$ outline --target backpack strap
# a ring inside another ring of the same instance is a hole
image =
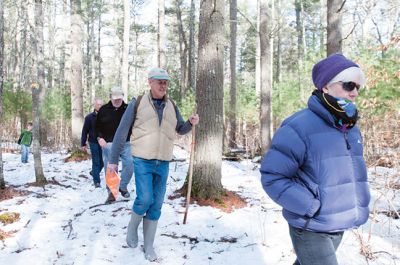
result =
[[[136,100],[135,107],[134,105],[134,109],[135,121],[137,116],[137,111],[141,100],[144,95],[143,93],[141,96],[140,94]]]
[[[134,107],[134,111],[135,119],[136,121],[137,116],[137,112],[140,102],[142,99],[144,95],[144,94],[137,96],[136,102]],[[173,101],[169,96],[168,99],[172,104],[174,108],[175,112],[176,112],[177,107],[174,101]]]
[[[174,107],[175,113],[176,111],[176,109],[177,107],[174,101],[169,97],[168,98],[173,105]]]

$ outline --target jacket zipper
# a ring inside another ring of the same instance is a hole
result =
[[[348,133],[346,132],[344,132],[344,138],[346,142],[347,149],[350,150],[351,148],[351,146],[348,140]]]

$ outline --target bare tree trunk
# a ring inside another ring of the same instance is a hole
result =
[[[97,83],[99,87],[102,87],[103,83],[102,76],[102,67],[101,48],[101,33],[102,25],[101,14],[100,12],[98,19],[98,27],[97,52],[96,56],[97,62],[97,69],[96,73]]]
[[[260,47],[260,39],[259,35],[258,36],[256,39],[256,49],[255,68],[255,81],[256,93],[259,94],[261,89],[260,86],[261,88],[260,65],[261,64],[260,61],[261,56]],[[262,0],[257,0],[257,34],[261,34],[258,32],[260,32],[260,11],[259,13],[260,7],[260,1]]]
[[[297,39],[297,65],[298,87],[299,92],[300,96],[302,92],[302,75],[304,66],[305,52],[305,45],[304,18],[303,1],[301,0],[295,0],[296,23]]]
[[[84,93],[86,101],[89,105],[92,101],[91,97],[92,89],[92,77],[91,73],[92,69],[92,52],[93,54],[92,46],[92,42],[93,34],[92,36],[93,30],[93,19],[94,13],[93,6],[90,6],[88,12],[88,17],[86,21],[86,33],[87,37],[86,42],[85,66],[85,81],[86,79]]]
[[[49,20],[48,31],[49,36],[48,47],[49,51],[48,54],[46,67],[47,71],[47,82],[46,87],[51,90],[54,86],[54,63],[56,60],[55,55],[55,51],[56,47],[55,43],[56,25],[55,27],[56,15],[56,10],[55,6],[49,6],[48,10],[48,14],[47,16],[49,17],[48,22]]]
[[[224,0],[201,0],[200,7],[198,50],[198,55],[196,99],[198,113],[202,120],[196,129],[196,152],[194,160],[193,181],[193,194],[203,198],[219,198],[223,189],[221,182],[222,147],[223,143],[223,81],[224,31]]]
[[[272,103],[271,99],[272,95],[272,77],[271,64],[272,60],[271,55],[271,43],[270,45],[271,37],[270,26],[272,23],[268,5],[268,0],[260,0],[260,30],[259,32],[261,56],[260,61],[261,85],[260,96],[260,126],[261,152],[263,155],[269,147],[271,141],[271,137]]]
[[[230,126],[229,147],[233,148],[237,146],[236,141],[236,133],[237,129],[236,122],[236,48],[237,26],[237,0],[230,0],[230,73],[231,71],[230,80],[230,87],[229,122]]]
[[[10,57],[14,58],[10,61],[12,61],[12,66],[13,78],[11,78],[17,82],[15,83],[14,84],[14,89],[18,89],[19,83],[19,79],[21,75],[20,62],[22,56],[21,55],[22,48],[19,46],[21,46],[22,38],[22,31],[24,19],[19,19],[19,21],[17,20],[15,33],[15,37],[13,43],[13,47],[11,52]],[[21,6],[21,10],[19,11],[17,6],[16,5],[15,12],[15,17],[19,17],[19,12],[24,13],[24,11],[22,11],[26,8],[25,4],[24,6]]]
[[[324,19],[326,18],[324,10],[322,7],[324,6],[324,0],[320,0],[320,5],[319,20],[319,27],[318,27],[320,46],[320,51],[319,51],[321,55],[324,53],[325,45],[325,40],[326,42],[325,36],[326,30],[321,26],[324,25]]]
[[[296,21],[297,41],[297,55],[299,66],[300,64],[301,66],[304,59],[304,55],[303,30],[303,9],[302,0],[295,0],[295,5]]]
[[[71,77],[70,81],[71,87],[71,120],[72,138],[73,148],[75,149],[79,148],[80,144],[80,140],[81,132],[83,124],[83,108],[82,85],[82,60],[83,58],[81,45],[82,43],[83,28],[82,30],[83,25],[80,13],[81,5],[80,0],[72,0],[71,3],[71,72]]]
[[[303,52],[302,50],[303,57],[304,59],[307,53],[306,35],[306,26],[304,20],[305,15],[304,12],[304,0],[300,0],[301,16],[301,25],[302,37],[302,41],[301,39],[302,44]]]
[[[95,63],[96,54],[95,47],[95,42],[94,25],[94,21],[93,21],[91,26],[91,30],[90,37],[91,35],[90,49],[91,53],[90,54],[90,63],[91,67],[90,76],[91,74],[90,83],[90,103],[94,103],[93,102],[96,97],[96,88],[95,84],[96,80]]]
[[[277,0],[277,8],[278,20],[277,18],[278,24],[277,38],[276,45],[277,43],[276,53],[276,57],[275,55],[276,61],[276,66],[275,79],[276,83],[280,83],[281,77],[282,60],[281,59],[282,55],[281,46],[282,46],[281,39],[282,21],[281,14],[281,0]]]
[[[21,89],[26,88],[27,76],[29,76],[27,69],[27,54],[29,54],[29,50],[27,53],[28,35],[28,27],[29,27],[27,7],[26,5],[21,5],[20,10],[19,19],[19,23],[17,23],[17,27],[15,49],[15,69],[14,76],[15,84],[17,89]]]
[[[128,74],[129,66],[129,45],[130,23],[130,7],[129,0],[124,0],[124,23],[123,42],[122,63],[122,67],[121,71],[122,75],[122,88],[124,92],[124,98],[125,102],[128,102],[128,92],[129,72]]]
[[[4,189],[5,187],[5,183],[3,171],[2,149],[1,146],[2,146],[3,130],[4,126],[3,125],[3,72],[4,50],[4,5],[3,0],[0,0],[0,129],[0,182],[0,189]]]
[[[195,0],[191,0],[190,12],[189,17],[189,53],[188,66],[189,80],[188,80],[190,88],[194,90],[196,85],[196,79],[195,58],[195,37],[194,39],[195,31]]]
[[[66,56],[65,49],[65,44],[62,44],[61,48],[59,49],[62,51],[60,51],[59,68],[59,77],[58,86],[64,88],[65,88],[65,71],[66,69],[65,64]]]
[[[166,68],[166,55],[165,48],[166,44],[165,25],[165,0],[158,0],[158,31],[157,35],[158,53],[158,66],[162,68]]]
[[[189,77],[188,68],[188,55],[187,57],[188,49],[188,45],[186,35],[183,28],[183,24],[182,20],[181,9],[182,0],[176,0],[175,2],[176,6],[176,10],[178,26],[179,37],[179,41],[180,63],[180,99],[184,98],[185,97],[188,85],[188,75]]]
[[[341,11],[345,2],[346,1],[342,2],[342,0],[328,0],[327,3],[327,54],[328,56],[335,53],[342,53],[342,15]]]
[[[34,78],[37,78],[37,82],[34,82],[31,87],[32,89],[32,106],[33,128],[33,140],[32,144],[36,182],[39,185],[45,185],[47,182],[43,172],[43,168],[41,158],[41,145],[40,141],[41,137],[41,120],[40,105],[45,82],[44,63],[44,53],[43,46],[44,48],[43,25],[43,7],[42,0],[35,0],[35,37],[33,42],[34,50],[34,57],[35,61],[34,64],[34,68],[36,68],[36,74]]]

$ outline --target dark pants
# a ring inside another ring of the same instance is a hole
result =
[[[103,163],[102,152],[101,146],[97,143],[95,143],[89,142],[90,149],[92,158],[92,174],[93,180],[96,185],[96,183],[100,184],[100,173],[103,167]]]
[[[292,242],[297,258],[294,265],[338,265],[336,257],[336,251],[342,239],[343,232],[331,233],[321,233],[308,231],[293,227],[289,225],[289,230]]]

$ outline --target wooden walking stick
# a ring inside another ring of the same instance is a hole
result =
[[[190,202],[191,194],[192,181],[193,169],[194,152],[195,144],[195,125],[193,125],[192,130],[192,136],[191,151],[190,155],[189,172],[189,176],[187,190],[186,203],[186,207],[184,215],[183,224],[186,224],[187,216]]]

